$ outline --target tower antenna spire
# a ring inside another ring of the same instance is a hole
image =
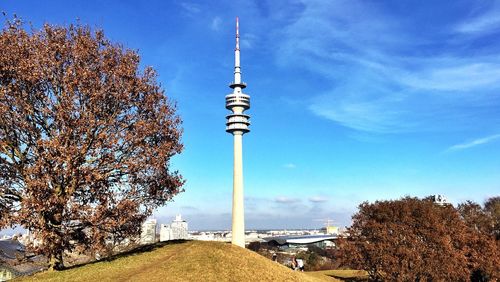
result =
[[[239,19],[240,18],[236,17],[236,38],[235,57],[235,61],[234,80],[234,84],[241,84],[241,76],[240,57],[240,53],[239,34]],[[241,91],[241,89],[238,89],[233,88],[235,93],[239,90]]]
[[[236,17],[236,46],[235,50],[238,50],[239,52],[239,17]]]

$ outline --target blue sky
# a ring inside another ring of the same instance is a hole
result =
[[[443,194],[454,204],[468,199],[480,202],[500,192],[500,1],[314,1],[287,1],[273,0],[251,1],[23,1],[6,0],[0,3],[0,9],[10,16],[15,14],[39,27],[45,22],[65,25],[77,21],[104,30],[108,38],[140,53],[143,66],[151,65],[159,72],[159,79],[168,96],[176,101],[183,120],[185,151],[174,159],[172,165],[186,177],[185,191],[155,214],[162,221],[168,221],[179,212],[189,221],[191,229],[217,229],[230,227],[232,180],[232,137],[225,132],[224,96],[231,92],[227,84],[232,80],[235,16],[240,17],[243,80],[249,85],[246,91],[251,97],[251,132],[244,137],[244,158],[246,221],[247,228],[300,228],[321,227],[325,218],[333,219],[338,225],[349,225],[351,216],[360,202],[397,198],[407,195],[422,197],[432,194]]]

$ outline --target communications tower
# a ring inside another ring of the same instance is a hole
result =
[[[250,132],[248,127],[250,124],[249,120],[250,116],[242,113],[250,108],[250,96],[243,93],[242,91],[247,85],[241,81],[241,76],[239,38],[239,21],[237,16],[236,21],[236,38],[235,57],[234,80],[229,87],[233,89],[233,93],[229,94],[225,96],[226,104],[226,109],[233,112],[227,116],[226,127],[226,132],[232,134],[234,139],[234,156],[233,179],[232,225],[232,244],[237,245],[241,247],[245,247],[244,207],[243,178],[242,143],[243,134]]]

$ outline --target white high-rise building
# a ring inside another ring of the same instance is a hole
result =
[[[438,194],[437,195],[433,195],[432,197],[434,202],[439,205],[444,205],[448,204],[446,197],[442,195]]]
[[[184,239],[188,239],[188,223],[184,220],[182,219],[181,215],[177,215],[170,225],[165,224],[161,224],[160,227],[160,241],[177,240]]]
[[[250,124],[249,120],[250,116],[242,113],[250,108],[250,96],[243,93],[242,90],[247,86],[241,79],[239,32],[239,21],[236,17],[236,40],[235,57],[234,80],[230,85],[234,92],[225,97],[227,109],[233,112],[227,116],[226,127],[226,131],[233,135],[234,143],[234,156],[233,179],[233,192],[232,215],[232,243],[245,248],[244,206],[243,179],[242,144],[242,136],[250,131],[248,127]]]
[[[155,243],[156,239],[156,229],[157,223],[156,219],[150,219],[143,223],[141,233],[140,243],[143,244],[151,244]]]

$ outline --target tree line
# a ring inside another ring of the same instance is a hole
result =
[[[500,278],[500,197],[492,197],[482,205],[469,201],[462,203],[455,207],[450,204],[441,205],[434,202],[432,197],[422,199],[406,197],[398,200],[367,202],[360,204],[358,212],[353,216],[353,225],[347,229],[347,235],[340,239],[336,255],[346,267],[366,270],[373,281],[496,281]]]

